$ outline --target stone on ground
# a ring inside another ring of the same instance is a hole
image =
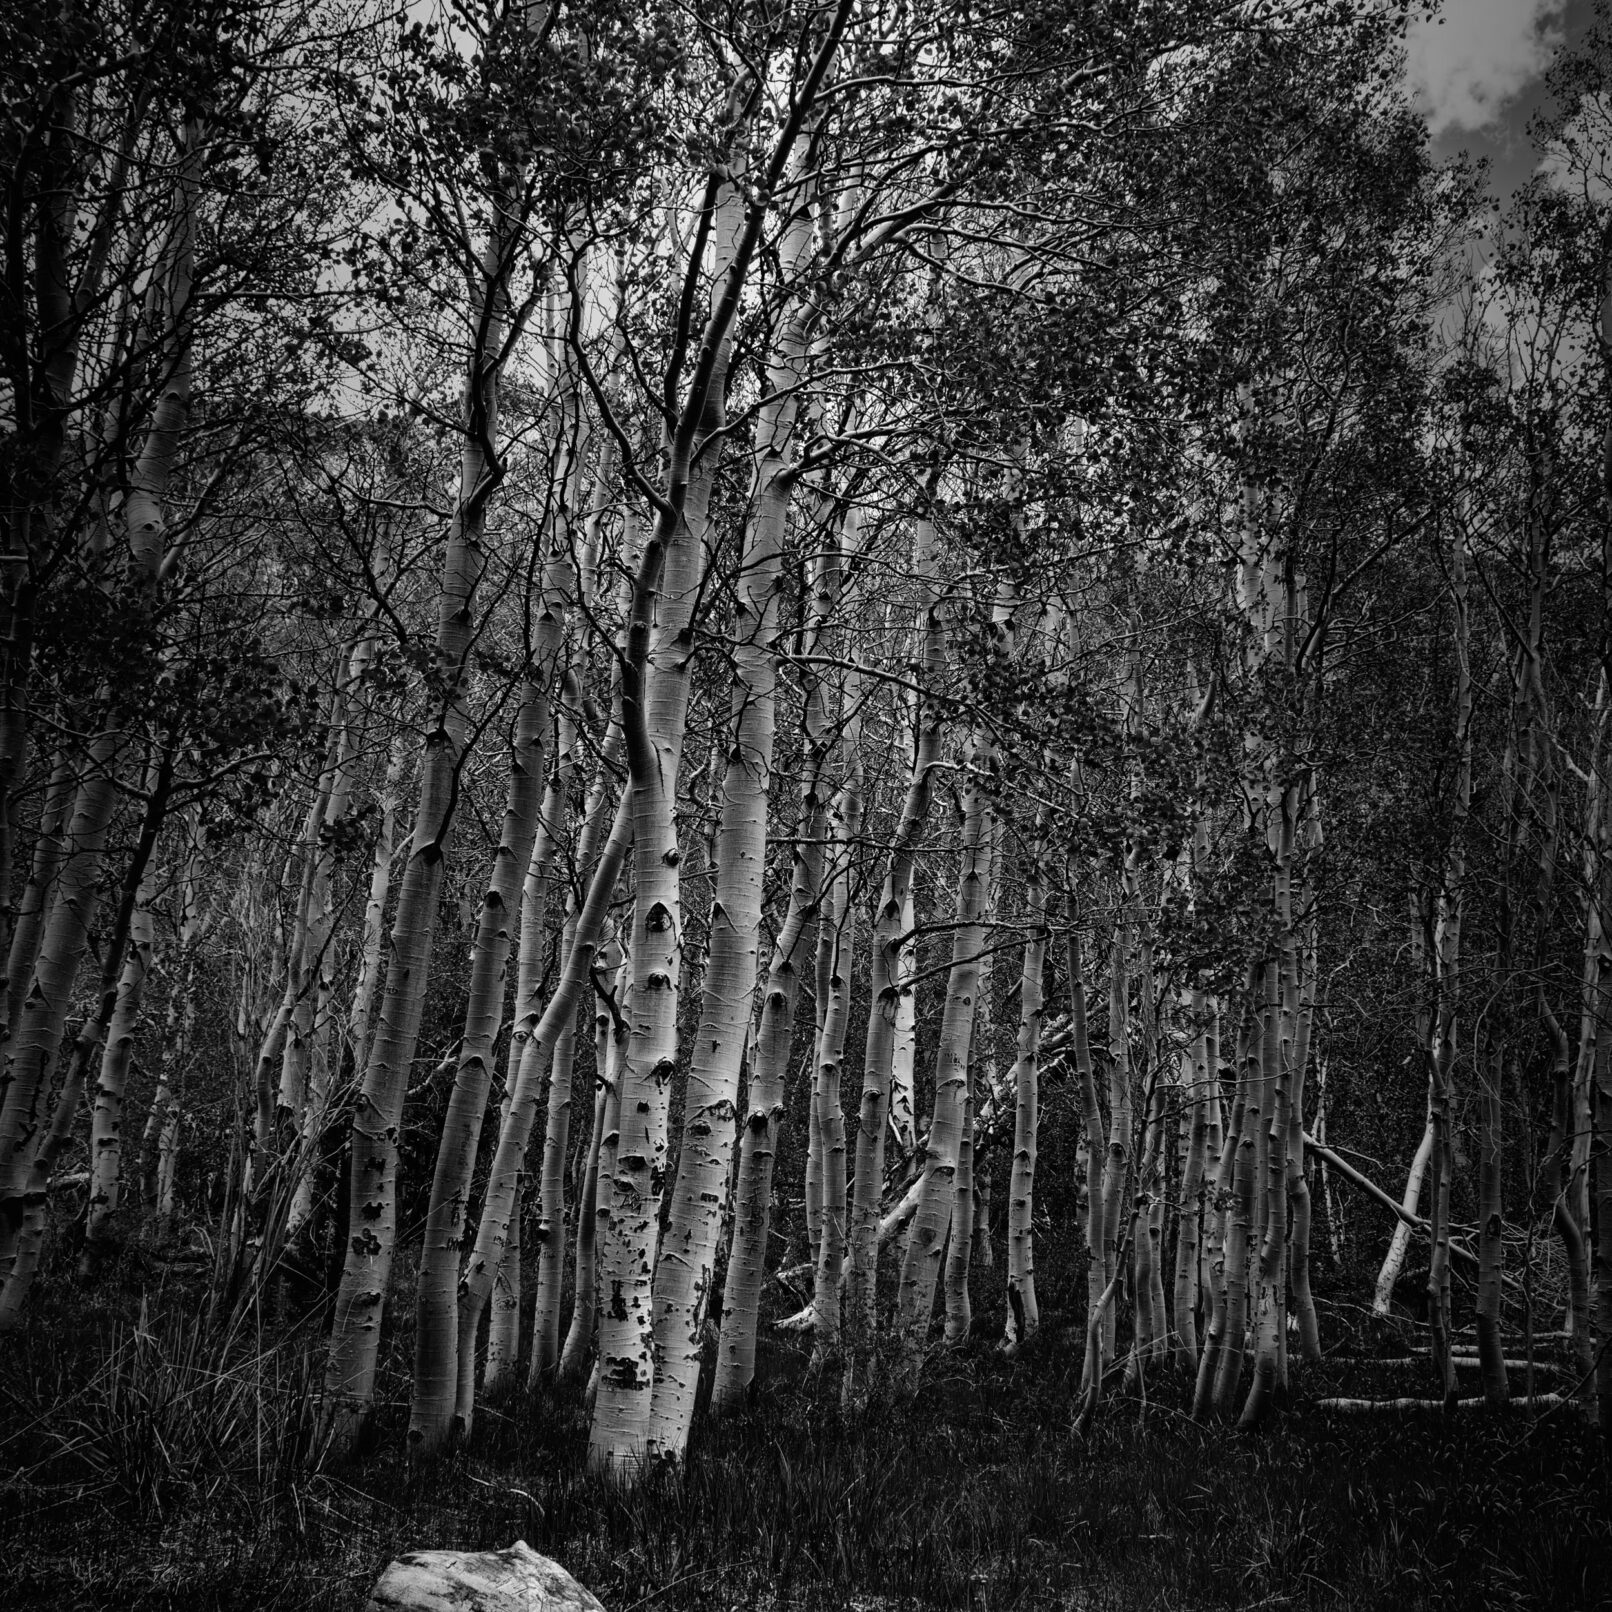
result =
[[[522,1540],[497,1552],[419,1551],[397,1558],[385,1569],[366,1603],[365,1612],[606,1612],[601,1603],[554,1561],[536,1552]]]

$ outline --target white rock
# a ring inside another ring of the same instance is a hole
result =
[[[424,1551],[401,1556],[385,1569],[366,1603],[365,1612],[606,1612],[601,1603],[554,1561],[536,1552],[522,1540],[498,1552]]]

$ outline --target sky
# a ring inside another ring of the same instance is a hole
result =
[[[1527,178],[1539,160],[1525,136],[1528,120],[1546,101],[1542,75],[1560,44],[1580,37],[1590,21],[1593,0],[1444,0],[1441,20],[1420,19],[1413,23],[1407,42],[1407,75],[1413,95],[1428,117],[1436,157],[1449,157],[1464,149],[1491,161],[1494,190],[1505,199]]]

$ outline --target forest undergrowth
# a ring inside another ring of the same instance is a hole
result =
[[[704,1422],[682,1472],[659,1472],[628,1492],[584,1472],[588,1417],[579,1399],[511,1397],[485,1411],[469,1450],[413,1469],[400,1454],[409,1398],[406,1324],[390,1335],[373,1435],[355,1458],[329,1461],[318,1436],[319,1326],[206,1328],[195,1296],[174,1288],[93,1295],[53,1289],[0,1363],[0,1515],[9,1608],[355,1612],[385,1562],[409,1549],[503,1547],[520,1538],[560,1561],[614,1612],[690,1609],[1082,1609],[1313,1607],[1372,1609],[1612,1606],[1612,1486],[1595,1435],[1567,1412],[1347,1417],[1315,1410],[1324,1395],[1420,1392],[1403,1364],[1362,1365],[1343,1310],[1330,1313],[1328,1361],[1294,1369],[1287,1411],[1253,1437],[1189,1419],[1190,1385],[1164,1371],[1109,1394],[1084,1440],[1070,1432],[1079,1410],[1079,1332],[1052,1317],[1034,1351],[1010,1360],[996,1346],[1001,1317],[982,1315],[971,1347],[934,1356],[916,1399],[842,1415],[837,1371],[810,1369],[808,1348],[774,1337],[748,1414]]]

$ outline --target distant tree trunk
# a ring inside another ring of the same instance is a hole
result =
[[[1237,1128],[1222,1264],[1225,1289],[1224,1322],[1218,1336],[1217,1365],[1211,1404],[1216,1415],[1229,1416],[1234,1409],[1244,1361],[1249,1283],[1249,1265],[1257,1176],[1257,1132],[1263,1104],[1263,1041],[1267,1027],[1265,1017],[1253,1004],[1260,970],[1253,968],[1248,982],[1249,1014],[1247,1037],[1239,1049],[1239,1124]]]
[[[833,738],[830,728],[827,678],[811,670],[809,661],[803,673],[805,692],[802,725],[805,752],[802,764],[800,830],[793,849],[790,898],[769,962],[749,1065],[746,1111],[740,1133],[732,1231],[711,1407],[715,1415],[739,1409],[753,1377],[759,1304],[768,1247],[776,1139],[783,1108],[783,1083],[790,1056],[799,984],[798,957],[808,922],[819,912],[829,813],[826,774]],[[819,653],[839,596],[842,535],[829,507],[824,509],[813,581],[811,622],[806,637],[811,654]]]
[[[823,1162],[822,1226],[815,1269],[813,1311],[819,1360],[838,1341],[841,1321],[840,1291],[848,1231],[845,1118],[842,1095],[844,1041],[850,1008],[857,913],[852,897],[852,853],[862,828],[864,769],[861,754],[861,680],[853,673],[845,681],[842,740],[846,753],[846,777],[832,810],[831,851],[833,870],[829,873],[822,922],[828,941],[828,964],[820,993],[820,1023],[814,1057],[813,1103]]]
[[[976,1003],[980,957],[985,941],[984,918],[989,892],[990,818],[985,781],[974,769],[989,763],[986,744],[971,745],[971,769],[964,788],[961,863],[951,964],[936,1057],[935,1106],[924,1153],[922,1185],[902,1267],[898,1300],[899,1327],[910,1366],[915,1365],[924,1347],[947,1231],[952,1222],[964,1121],[969,1117],[970,1055]],[[952,1231],[964,1243],[971,1235],[971,1222]],[[883,1113],[877,1126],[882,1140]]]
[[[1076,896],[1075,873],[1072,865],[1068,871],[1068,890],[1065,903],[1066,953],[1071,1001],[1072,1050],[1078,1081],[1086,1159],[1087,1314],[1093,1318],[1102,1313],[1100,1300],[1108,1284],[1105,1250],[1108,1243],[1104,1201],[1098,1186],[1096,1162],[1106,1151],[1105,1133],[1090,1045],[1079,903]],[[1104,1332],[1098,1328],[1097,1371],[1103,1370],[1111,1357],[1104,1347]],[[1083,1388],[1091,1392],[1092,1384],[1083,1379]]]
[[[904,972],[911,1001],[913,882],[916,849],[928,815],[944,726],[928,698],[922,696],[914,706],[913,767],[875,914],[870,963],[870,1002],[856,1134],[855,1170],[848,1245],[847,1325],[854,1330],[853,1350],[865,1354],[874,1333],[881,1197],[894,1064],[900,1038]],[[913,577],[917,586],[920,638],[914,682],[921,691],[938,688],[948,656],[947,632],[936,586],[938,540],[931,508],[921,507],[913,523]],[[906,1109],[911,1120],[910,1085]]]
[[[1240,1158],[1246,1115],[1246,1089],[1242,1083],[1248,1031],[1246,1015],[1240,1029],[1234,1059],[1237,1078],[1233,1083],[1231,1109],[1221,1140],[1207,1222],[1207,1243],[1203,1259],[1210,1293],[1203,1346],[1199,1357],[1192,1412],[1194,1419],[1204,1420],[1217,1405],[1216,1394],[1224,1356],[1229,1346],[1231,1287],[1227,1263],[1236,1167]],[[1240,1356],[1241,1335],[1235,1341]]]
[[[1020,981],[1020,1010],[1014,1070],[1015,1114],[1013,1156],[1008,1209],[1008,1309],[1006,1343],[1018,1346],[1035,1334],[1039,1325],[1033,1253],[1034,1194],[1039,1120],[1039,1052],[1043,1006],[1043,978],[1047,931],[1047,881],[1042,859],[1046,847],[1039,832],[1031,843],[1025,875],[1025,923],[1027,930]]]
[[[122,1130],[125,1091],[146,984],[151,971],[155,934],[149,905],[153,892],[153,876],[148,873],[137,893],[130,926],[129,945],[100,1063],[92,1115],[90,1164],[91,1178],[85,1246],[81,1260],[81,1274],[90,1275],[112,1251],[119,1240],[114,1229],[124,1193]]]
[[[1203,1234],[1206,1211],[1205,1176],[1210,1144],[1212,1093],[1212,1032],[1207,1021],[1209,1010],[1204,991],[1195,988],[1186,995],[1191,1036],[1181,1054],[1181,1086],[1184,1102],[1181,1124],[1186,1134],[1179,1193],[1178,1232],[1172,1287],[1172,1326],[1174,1334],[1174,1359],[1184,1371],[1195,1370],[1199,1356],[1197,1316],[1202,1288]]]
[[[1452,598],[1456,613],[1456,727],[1457,767],[1442,885],[1437,897],[1433,957],[1437,973],[1437,1014],[1429,1077],[1433,1140],[1431,1152],[1431,1259],[1428,1281],[1433,1357],[1446,1405],[1454,1401],[1456,1390],[1451,1345],[1449,1261],[1450,1178],[1453,1164],[1451,1075],[1462,980],[1461,948],[1465,868],[1465,835],[1472,790],[1472,696],[1464,536],[1458,522],[1451,572]]]

